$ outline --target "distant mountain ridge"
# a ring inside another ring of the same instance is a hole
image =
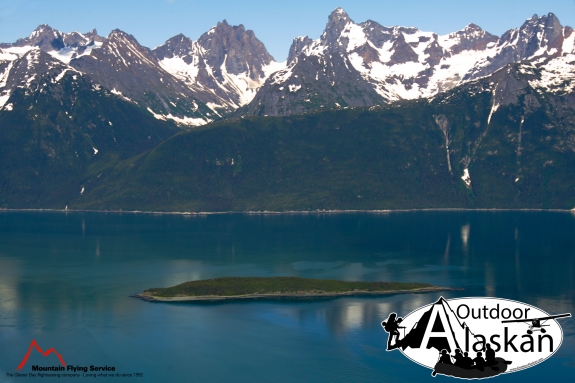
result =
[[[20,39],[13,44],[0,43],[0,111],[7,102],[14,90],[9,84],[13,66],[28,54],[40,56],[38,52],[49,53],[42,55],[45,67],[55,60],[84,76],[97,87],[103,87],[125,101],[137,105],[161,120],[172,120],[181,125],[193,126],[202,125],[221,117],[250,101],[258,88],[274,68],[282,68],[281,64],[276,63],[252,31],[246,31],[242,25],[232,27],[224,21],[203,35],[195,42],[182,35],[171,38],[163,45],[152,50],[139,44],[135,37],[119,30],[114,30],[105,38],[98,35],[95,30],[85,34],[76,32],[64,33],[57,31],[46,25],[40,25],[29,37]],[[29,77],[39,75],[38,71],[30,67]]]
[[[385,27],[371,20],[356,25],[342,9],[338,8],[330,15],[325,31],[317,41],[306,37],[295,38],[290,51],[287,67],[271,76],[254,99],[242,112],[257,115],[274,115],[295,114],[320,108],[331,108],[379,105],[401,100],[432,97],[467,82],[490,75],[507,65],[527,61],[536,65],[546,61],[568,57],[571,62],[575,59],[575,35],[571,27],[562,27],[554,14],[528,19],[521,27],[507,31],[499,38],[471,23],[462,30],[443,36],[406,27]],[[563,73],[553,73],[559,77],[572,74],[573,68],[567,68]]]
[[[291,115],[321,109],[383,105],[403,100],[433,97],[470,81],[490,75],[510,64],[526,62],[541,68],[552,68],[543,75],[557,86],[572,76],[575,51],[575,35],[572,28],[562,26],[554,14],[530,17],[521,27],[509,30],[499,38],[472,24],[459,31],[443,36],[409,27],[385,27],[372,20],[357,24],[340,7],[330,14],[324,33],[318,40],[302,37],[295,38],[289,51],[287,62],[277,63],[253,33],[242,25],[232,27],[224,20],[194,41],[183,35],[174,36],[153,50],[142,46],[133,36],[116,29],[106,37],[99,36],[96,30],[86,33],[64,33],[42,24],[27,37],[10,44],[0,43],[0,112],[5,111],[18,79],[38,77],[41,70],[64,64],[68,70],[84,76],[96,87],[103,87],[124,101],[136,105],[159,120],[172,120],[182,126],[198,126],[231,115]],[[27,60],[25,55],[32,55],[42,61],[41,65],[30,66],[25,75],[17,60]],[[48,53],[40,56],[37,51]]]

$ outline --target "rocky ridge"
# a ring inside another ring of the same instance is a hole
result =
[[[63,33],[41,24],[31,35],[12,44],[0,43],[0,111],[9,111],[10,97],[16,86],[29,86],[49,65],[18,66],[17,60],[38,57],[45,61],[56,60],[70,71],[84,76],[96,87],[103,87],[124,101],[140,107],[158,119],[174,121],[182,126],[198,126],[231,115],[291,115],[321,109],[382,105],[404,100],[434,97],[458,86],[490,75],[511,64],[526,63],[543,70],[538,86],[551,86],[558,92],[570,91],[575,51],[575,35],[572,28],[562,26],[554,14],[530,17],[521,27],[509,30],[498,38],[472,23],[459,31],[443,36],[409,27],[385,27],[372,20],[357,24],[340,7],[330,14],[324,33],[316,41],[306,36],[295,38],[289,51],[287,62],[277,63],[253,33],[242,25],[232,27],[224,19],[195,41],[181,34],[168,39],[166,43],[152,50],[139,44],[135,37],[116,29],[106,37],[99,36],[96,30],[86,33]]]
[[[475,24],[470,24],[462,30],[443,36],[406,27],[385,27],[371,20],[357,24],[339,7],[330,15],[324,32],[319,40],[312,40],[308,37],[295,38],[291,48],[287,67],[271,76],[254,99],[242,112],[255,115],[272,115],[295,114],[320,108],[332,108],[379,105],[407,99],[429,98],[470,81],[490,75],[507,65],[527,61],[537,65],[552,62],[556,68],[563,67],[563,71],[555,70],[551,76],[558,76],[556,83],[565,76],[569,77],[574,69],[568,65],[574,53],[574,33],[571,27],[563,27],[553,13],[539,17],[535,14],[520,27],[508,31],[499,38],[483,30]]]

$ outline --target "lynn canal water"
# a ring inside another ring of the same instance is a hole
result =
[[[54,347],[69,367],[115,367],[115,371],[96,381],[149,382],[391,382],[447,381],[451,378],[430,375],[431,371],[410,361],[399,352],[386,352],[387,335],[380,324],[392,312],[404,315],[439,298],[475,296],[497,297],[521,301],[551,313],[575,313],[575,215],[567,212],[457,211],[428,211],[379,214],[369,213],[259,215],[233,214],[195,216],[104,213],[0,212],[0,382],[42,382],[89,381],[90,375],[74,378],[15,376],[32,373],[31,366],[60,366],[55,353],[45,357],[33,350],[24,369],[16,372],[33,339],[45,351]],[[294,276],[329,279],[377,281],[423,282],[441,286],[460,287],[465,290],[435,293],[323,299],[231,301],[216,303],[151,303],[128,297],[151,287],[165,287],[188,281],[227,276]],[[560,350],[548,360],[529,369],[493,378],[500,382],[575,381],[575,319],[560,319],[565,339]]]

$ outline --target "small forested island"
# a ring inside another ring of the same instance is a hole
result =
[[[313,279],[294,277],[226,277],[186,282],[172,287],[164,288],[151,288],[141,293],[131,296],[149,301],[201,301],[254,298],[311,297],[329,297],[359,295],[374,295],[400,293],[427,292],[443,290],[456,290],[452,288],[439,287],[423,283],[377,282],[365,282]]]

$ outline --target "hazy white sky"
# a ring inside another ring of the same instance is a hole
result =
[[[292,40],[295,36],[308,35],[314,39],[319,37],[332,10],[340,5],[356,23],[370,19],[386,26],[400,25],[417,27],[422,30],[445,34],[461,29],[471,22],[498,36],[509,29],[518,27],[534,14],[542,15],[553,11],[563,25],[575,26],[575,0],[355,0],[305,0],[277,1],[241,0],[103,0],[93,1],[71,0],[0,0],[0,42],[13,42],[19,38],[27,36],[40,24],[47,24],[64,32],[76,31],[85,32],[96,28],[100,35],[106,36],[111,30],[118,28],[135,36],[140,43],[151,48],[159,45],[180,32],[194,40],[224,18],[232,25],[242,24],[253,31],[277,60],[285,60]]]

